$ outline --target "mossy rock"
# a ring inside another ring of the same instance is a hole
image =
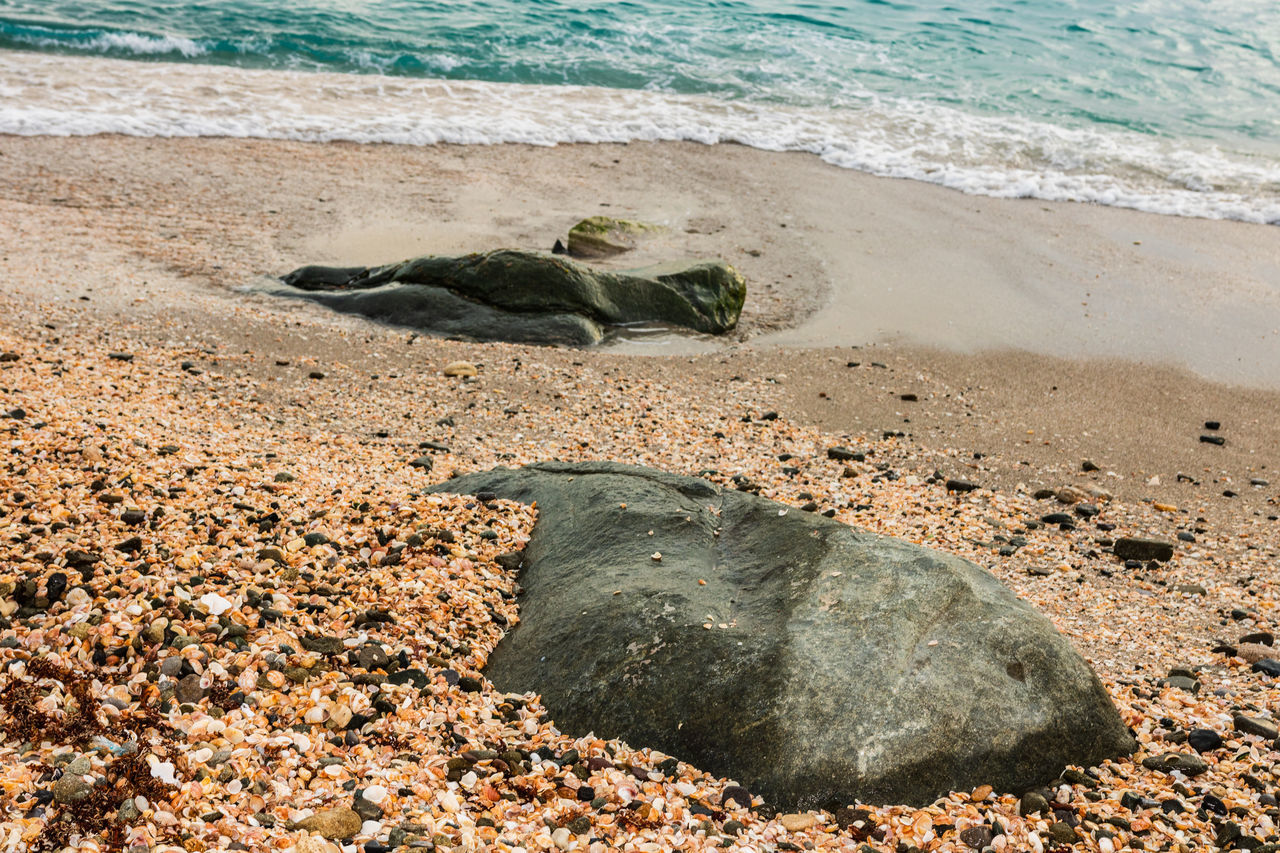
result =
[[[721,334],[736,326],[746,295],[746,282],[734,268],[720,261],[670,264],[623,272],[600,271],[563,257],[516,250],[500,250],[457,257],[427,256],[382,267],[359,269],[304,267],[282,278],[286,288],[276,292],[311,299],[341,311],[359,314],[440,335],[524,343],[583,345],[599,342],[606,326],[655,321],[710,334]]]
[[[635,248],[639,238],[645,235],[659,233],[667,230],[662,226],[603,216],[594,216],[582,220],[571,228],[568,235],[568,253],[575,257],[607,257],[623,253]]]

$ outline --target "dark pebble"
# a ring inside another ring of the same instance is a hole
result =
[[[945,484],[947,491],[966,493],[971,492],[979,488],[978,484],[958,479],[948,479]]]
[[[735,802],[741,807],[746,808],[750,808],[752,799],[750,793],[744,788],[740,786],[727,786],[723,791],[721,798],[721,805],[726,805],[731,801]]]
[[[1198,438],[1200,442],[1219,446],[1225,445],[1225,437],[1214,435],[1202,435]]]
[[[1252,671],[1257,672],[1261,672],[1273,676],[1280,676],[1280,661],[1268,658],[1259,661],[1253,664]]]
[[[193,673],[179,680],[176,690],[175,695],[179,703],[188,704],[197,704],[204,696],[204,690],[200,683],[201,676]]]
[[[408,463],[410,467],[423,470],[430,471],[434,465],[434,461],[432,457],[428,455],[423,455],[414,459]]]
[[[315,380],[325,379],[325,374],[320,371],[312,371],[308,373],[308,378]]]
[[[1116,540],[1112,550],[1116,556],[1126,560],[1154,560],[1165,563],[1173,557],[1173,544],[1160,540],[1131,537],[1125,537]]]
[[[1184,531],[1179,531],[1177,534],[1177,538],[1181,541],[1191,543],[1196,542],[1195,536],[1191,533]]]
[[[479,693],[483,688],[482,682],[478,679],[470,676],[461,676],[458,681],[458,686],[463,692],[472,693]]]
[[[1053,513],[1042,516],[1041,521],[1046,524],[1054,524],[1058,525],[1065,524],[1072,524],[1074,520],[1070,514],[1058,512],[1060,513]]]
[[[1082,471],[1087,472],[1092,472],[1099,471],[1101,467],[1089,460],[1084,460],[1082,463]]]
[[[1208,430],[1216,430],[1220,429],[1221,424],[1217,421],[1209,420],[1211,421],[1205,421],[1204,428]]]
[[[1223,740],[1217,732],[1209,729],[1198,728],[1193,730],[1188,734],[1187,743],[1199,753],[1220,749],[1223,745]]]
[[[853,461],[859,455],[849,448],[841,446],[827,448],[827,457],[832,460],[839,461]]]
[[[1270,632],[1262,631],[1247,634],[1240,637],[1238,642],[1242,644],[1246,643],[1266,645],[1267,646],[1273,646],[1275,640],[1274,635]]]
[[[991,827],[985,826],[974,826],[961,831],[960,836],[960,840],[972,849],[980,851],[990,845],[994,837]]]

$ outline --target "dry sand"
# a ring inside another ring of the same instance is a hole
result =
[[[835,170],[807,157],[691,145],[415,149],[214,140],[35,139],[0,137],[0,347],[22,352],[0,383],[0,410],[11,399],[33,413],[10,433],[16,449],[44,446],[29,424],[46,416],[67,437],[135,428],[144,449],[169,436],[187,452],[250,458],[269,446],[296,457],[313,508],[334,474],[393,502],[422,477],[404,466],[425,439],[449,444],[429,479],[497,464],[554,458],[610,458],[689,472],[748,475],[777,500],[835,508],[838,518],[973,558],[1044,610],[1097,668],[1149,756],[1180,749],[1179,734],[1197,726],[1220,731],[1233,748],[1210,756],[1209,774],[1184,783],[1126,761],[1098,770],[1100,799],[1082,781],[1066,787],[1067,811],[1094,823],[1080,849],[1108,849],[1096,828],[1107,815],[1146,829],[1120,832],[1135,849],[1204,849],[1223,823],[1193,811],[1207,793],[1240,810],[1230,818],[1259,839],[1274,835],[1275,749],[1231,730],[1234,711],[1270,717],[1278,712],[1274,682],[1211,648],[1253,629],[1274,630],[1280,545],[1276,349],[1259,330],[1275,323],[1276,242],[1270,229],[1028,201],[995,201]],[[615,350],[574,351],[439,341],[253,293],[254,278],[313,262],[377,262],[419,252],[549,245],[581,216],[601,211],[666,223],[673,231],[655,253],[717,254],[742,268],[752,286],[739,337],[725,344],[632,343],[623,350],[704,349],[642,358]],[[928,849],[953,849],[960,826],[997,817],[1015,842],[1049,832],[1046,822],[1018,818],[1016,792],[995,792],[980,813],[962,792],[926,819],[953,828]],[[1068,533],[1025,523],[1068,506],[1030,493],[1068,485],[1106,489],[1098,518]],[[1106,551],[1112,535],[1191,536],[1169,565],[1126,569]],[[877,810],[884,850],[928,835],[919,812]],[[1124,789],[1185,798],[1193,812],[1161,824],[1149,810],[1119,804]],[[1154,682],[1175,665],[1201,666],[1197,696]],[[872,454],[847,473],[824,454],[831,444],[852,444]],[[442,381],[440,368],[458,357],[481,365],[478,382]],[[786,832],[746,816],[745,845],[776,844]],[[934,471],[983,486],[961,496],[925,479]],[[1195,347],[1224,316],[1240,324],[1215,347]],[[854,851],[851,835],[816,833],[794,839]],[[0,490],[22,489],[21,457],[10,454]],[[1224,447],[1199,442],[1207,419],[1220,420]],[[1182,362],[1237,386],[1134,358]],[[109,513],[82,535],[112,536]],[[131,450],[111,466],[142,464],[148,452]],[[1068,307],[1098,297],[1097,318]],[[932,294],[945,271],[961,289]],[[1152,291],[1175,297],[1176,311],[1148,299]],[[0,575],[30,559],[21,545]],[[108,352],[135,352],[136,362],[111,362]],[[1154,315],[1169,318],[1170,327],[1148,334]],[[82,475],[60,467],[49,482]],[[1000,553],[1015,534],[1028,543]]]

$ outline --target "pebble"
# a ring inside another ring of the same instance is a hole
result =
[[[177,685],[175,696],[180,703],[195,704],[201,701],[205,692],[201,684],[201,676],[193,673],[180,679]]]
[[[1161,540],[1132,537],[1123,537],[1116,540],[1113,546],[1113,552],[1122,559],[1132,559],[1144,561],[1154,560],[1160,562],[1166,562],[1173,558],[1174,548],[1172,543]]]
[[[351,838],[360,832],[363,821],[357,812],[349,808],[337,807],[318,812],[296,823],[296,828],[320,835],[331,840]]]
[[[1269,740],[1275,740],[1280,734],[1280,729],[1271,721],[1236,713],[1233,718],[1233,725],[1236,731],[1246,734],[1256,735]]]
[[[1219,749],[1223,747],[1223,740],[1218,733],[1210,729],[1196,728],[1189,732],[1187,738],[1187,744],[1198,752],[1202,753]]]
[[[53,786],[53,796],[54,802],[65,805],[78,803],[88,798],[92,791],[92,785],[84,779],[82,775],[68,772],[64,772],[63,776],[56,781]]]
[[[1207,764],[1197,756],[1184,753],[1168,753],[1158,756],[1151,756],[1143,759],[1142,766],[1152,770],[1168,773],[1178,771],[1187,776],[1195,776],[1206,772],[1208,768]]]

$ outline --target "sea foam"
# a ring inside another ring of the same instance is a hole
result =
[[[83,135],[109,133],[164,137],[214,136],[413,145],[526,143],[536,145],[667,140],[741,144],[765,150],[810,152],[831,164],[883,176],[916,179],[979,195],[1088,202],[1167,214],[1280,224],[1280,163],[1266,157],[1105,128],[1066,128],[1040,121],[977,115],[933,103],[869,96],[832,108],[732,101],[643,90],[438,80],[368,74],[267,70],[0,51],[0,133],[31,135]]]

